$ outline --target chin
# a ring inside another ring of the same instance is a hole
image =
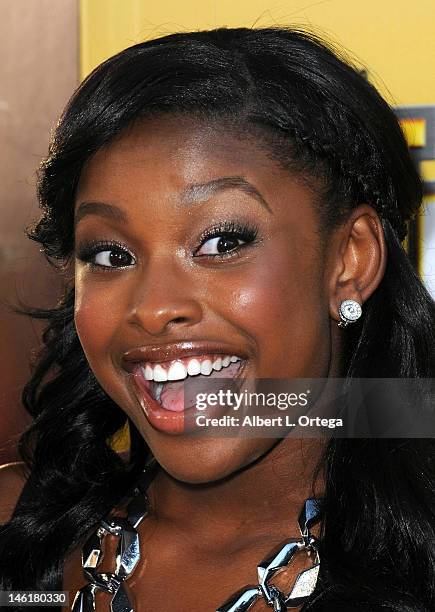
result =
[[[226,478],[250,465],[274,445],[274,439],[222,438],[214,439],[210,438],[204,439],[185,439],[171,437],[168,444],[155,445],[149,443],[152,452],[157,461],[168,474],[179,481],[192,484],[204,484],[218,481]]]

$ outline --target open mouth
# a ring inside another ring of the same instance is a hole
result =
[[[198,357],[187,360],[174,360],[166,369],[162,365],[142,364],[140,368],[142,382],[151,397],[164,409],[175,412],[182,412],[194,403],[193,399],[197,393],[209,393],[214,392],[219,388],[227,385],[224,381],[221,386],[217,381],[224,379],[232,380],[238,379],[247,361],[236,356],[224,356],[213,356],[213,360],[207,357]]]

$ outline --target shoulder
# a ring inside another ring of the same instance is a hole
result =
[[[28,478],[28,473],[26,465],[22,462],[13,462],[0,465],[0,524],[8,523],[12,515],[23,488]]]

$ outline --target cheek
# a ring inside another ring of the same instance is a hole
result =
[[[101,375],[100,371],[110,362],[110,357],[107,351],[110,341],[118,327],[120,314],[117,301],[113,299],[108,299],[107,291],[97,282],[85,282],[81,275],[77,273],[75,289],[75,306],[74,317],[77,333],[87,359],[91,368],[99,379]]]
[[[293,254],[278,251],[262,263],[256,263],[255,272],[251,280],[244,280],[238,288],[232,293],[230,303],[234,316],[239,322],[240,327],[254,339],[258,352],[258,376],[275,378],[282,377],[309,377],[326,376],[330,355],[328,310],[327,301],[324,295],[319,262],[313,258],[310,263],[304,255],[298,259]]]

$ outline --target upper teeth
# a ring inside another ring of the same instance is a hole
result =
[[[180,380],[184,379],[189,375],[195,375],[199,374],[208,375],[214,370],[219,371],[223,368],[228,367],[230,364],[242,360],[234,355],[225,355],[219,356],[213,359],[209,358],[202,359],[200,358],[190,358],[182,361],[178,360],[173,362],[167,370],[162,364],[156,363],[152,364],[148,362],[141,366],[143,374],[146,380],[159,382]]]

